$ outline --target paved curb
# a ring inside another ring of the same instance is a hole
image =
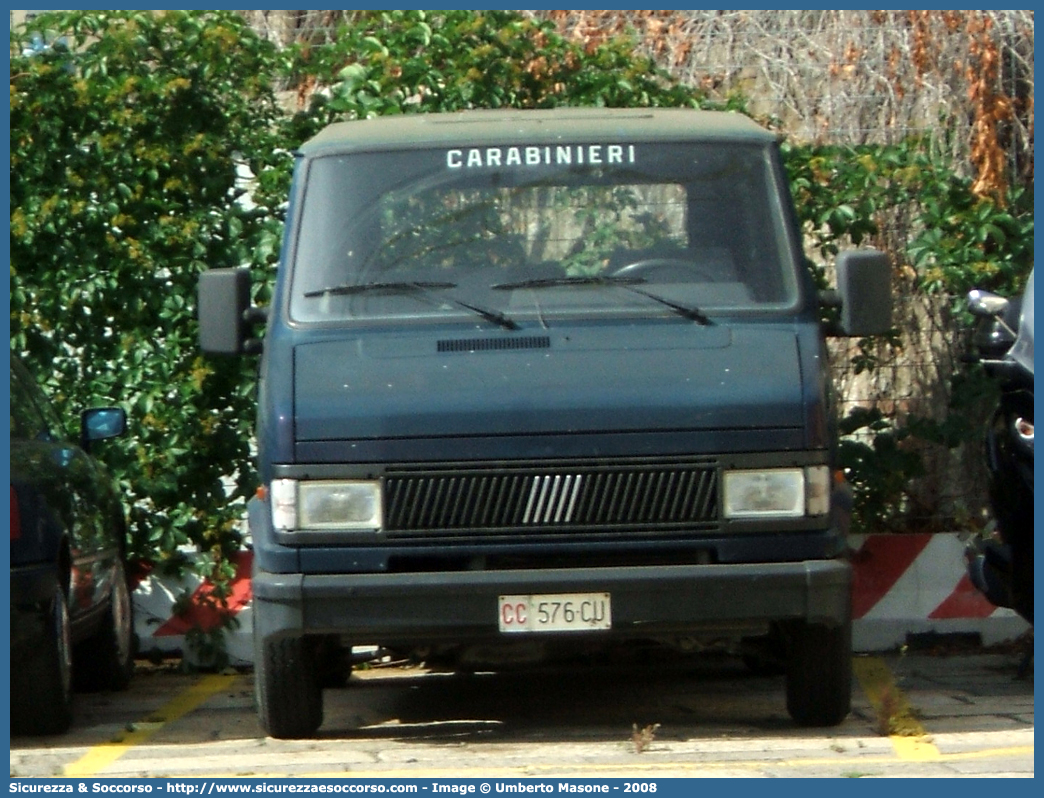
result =
[[[986,646],[1018,638],[1030,626],[1011,610],[993,607],[974,589],[964,572],[964,539],[959,533],[851,536],[853,571],[853,649],[859,653],[892,650],[906,643],[911,634],[977,633]],[[206,658],[186,642],[186,634],[193,626],[205,630],[219,627],[221,614],[206,604],[212,587],[195,574],[179,579],[145,576],[134,592],[135,624],[141,653],[182,654],[197,662]],[[240,666],[252,665],[250,572],[253,552],[243,551],[236,556],[237,571],[228,604],[234,627],[223,637],[230,664]],[[187,594],[193,597],[188,613],[174,615],[175,602]]]

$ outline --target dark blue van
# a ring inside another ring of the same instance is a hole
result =
[[[211,269],[200,282],[201,345],[210,353],[261,351],[257,440],[262,489],[251,507],[256,685],[262,724],[273,737],[305,737],[321,726],[323,686],[334,682],[353,645],[519,661],[571,646],[594,648],[626,640],[648,640],[688,647],[708,639],[733,639],[786,662],[788,711],[800,725],[837,725],[849,712],[851,680],[850,567],[833,507],[835,427],[824,334],[869,335],[890,326],[890,267],[883,254],[863,249],[837,258],[837,291],[817,292],[807,267],[775,136],[741,115],[687,110],[560,109],[549,111],[484,111],[376,119],[331,125],[298,152],[282,257],[262,348],[252,334],[247,271]]]

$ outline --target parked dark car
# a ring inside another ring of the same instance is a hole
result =
[[[1034,291],[1031,271],[1023,296],[1007,299],[985,291],[973,290],[968,297],[970,310],[978,319],[974,337],[974,357],[997,382],[1000,388],[1000,399],[988,422],[985,438],[985,454],[989,477],[989,496],[991,510],[996,520],[997,533],[994,537],[974,540],[966,553],[971,581],[994,605],[1013,609],[1033,624],[1034,583]]]
[[[53,408],[22,364],[12,357],[10,393],[11,539],[11,729],[16,734],[52,734],[66,731],[72,720],[72,690],[115,690],[127,688],[134,670],[132,607],[126,567],[126,518],[119,494],[109,473],[91,454],[94,443],[124,434],[127,414],[117,407],[92,408],[81,413],[79,441],[69,441]]]

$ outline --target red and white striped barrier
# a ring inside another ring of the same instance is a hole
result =
[[[193,572],[177,578],[148,574],[141,579],[134,592],[134,619],[140,655],[180,653],[195,664],[211,664],[212,655],[191,643],[191,636],[186,637],[192,628],[207,633],[225,627],[222,637],[229,664],[239,666],[253,664],[251,613],[252,592],[250,579],[253,551],[240,551],[235,556],[236,571],[232,580],[225,607],[219,607],[213,598],[213,584]]]
[[[1012,610],[994,607],[974,588],[967,576],[963,554],[965,543],[961,535],[954,533],[850,536],[854,576],[853,589],[853,646],[856,651],[877,651],[893,649],[906,643],[908,635],[923,633],[978,633],[986,646],[1016,638],[1030,627]]]
[[[1013,611],[994,607],[974,589],[967,577],[963,560],[964,542],[957,533],[850,536],[853,568],[853,649],[858,652],[891,650],[905,644],[909,635],[923,633],[977,633],[986,646],[1015,639],[1030,627]],[[140,652],[180,653],[199,663],[208,658],[205,652],[194,652],[185,635],[193,626],[205,632],[215,630],[230,617],[232,622],[223,637],[230,665],[252,665],[253,657],[251,638],[251,551],[242,551],[236,556],[236,571],[225,611],[216,608],[211,599],[213,586],[193,573],[177,580],[149,575],[143,578],[134,593],[135,623]],[[188,608],[182,614],[174,614],[176,602]]]

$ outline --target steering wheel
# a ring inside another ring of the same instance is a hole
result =
[[[708,270],[688,260],[666,257],[653,257],[635,261],[619,268],[612,272],[611,277],[634,277],[649,273],[660,272],[660,280],[667,282],[690,282],[695,278],[701,281],[715,281],[715,276]]]

